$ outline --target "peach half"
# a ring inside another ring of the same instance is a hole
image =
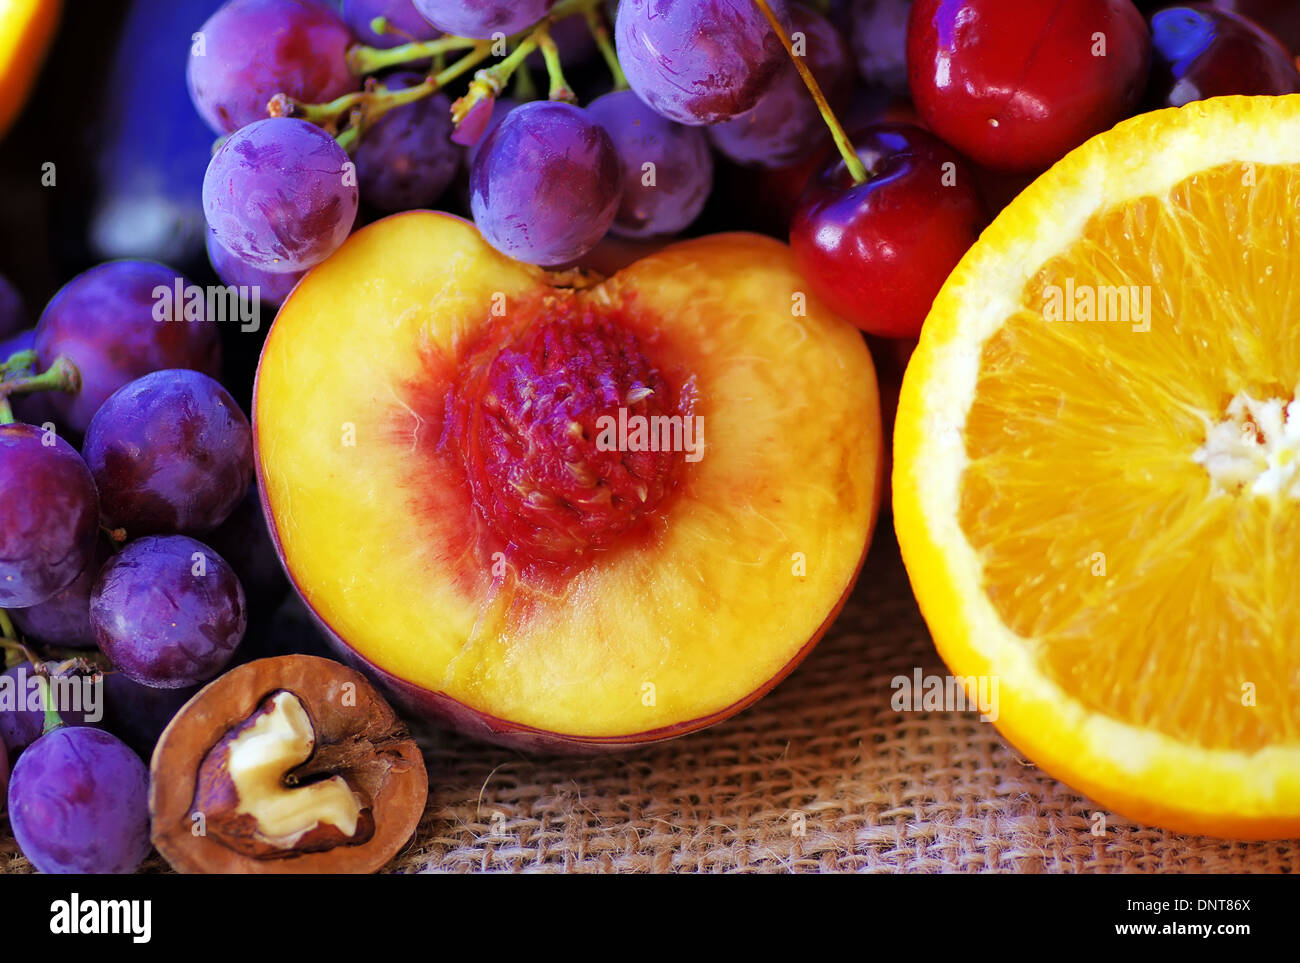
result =
[[[489,247],[471,224],[447,214],[409,211],[365,227],[304,278],[277,315],[260,362],[253,409],[258,472],[270,525],[289,577],[346,659],[376,677],[408,710],[482,737],[526,748],[593,752],[677,736],[720,720],[757,701],[806,655],[837,613],[862,564],[877,512],[881,485],[881,426],[874,368],[861,334],[806,295],[786,246],[754,235],[728,234],[674,244],[605,280],[518,264]]]

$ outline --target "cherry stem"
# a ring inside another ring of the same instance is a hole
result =
[[[629,84],[618,60],[616,51],[611,41],[603,10],[598,7],[590,7],[583,12],[590,32],[613,77],[615,91],[629,89]]]
[[[56,390],[72,393],[79,391],[81,386],[81,378],[78,369],[66,356],[59,355],[46,371],[38,374],[8,380],[0,381],[0,397],[7,401],[9,396],[16,394],[28,394],[46,390]]]
[[[857,185],[865,183],[870,179],[866,169],[812,73],[801,57],[795,54],[789,37],[766,0],[754,0],[771,25],[817,105],[820,112],[829,129],[848,170]]]
[[[18,635],[7,610],[0,608],[0,643],[9,643],[21,645],[18,641]]]
[[[16,423],[16,418],[13,412],[11,404],[6,396],[0,395],[0,425],[6,425]]]

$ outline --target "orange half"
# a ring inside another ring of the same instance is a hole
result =
[[[1300,835],[1300,608],[1294,592],[1300,567],[1300,95],[1282,98],[1223,98],[1137,117],[1086,143],[1041,178],[1003,212],[954,272],[934,304],[904,381],[895,434],[894,509],[899,540],[917,598],[940,651],[955,675],[998,678],[997,726],[1011,742],[1047,771],[1125,816],[1178,830],[1245,839]]]

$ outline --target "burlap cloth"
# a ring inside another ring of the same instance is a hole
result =
[[[665,872],[1300,872],[1300,847],[1291,842],[1244,843],[1181,835],[1134,824],[1108,812],[1104,837],[1090,833],[1098,807],[1025,761],[974,713],[896,712],[890,708],[890,678],[914,671],[945,673],[912,598],[886,515],[856,591],[837,622],[800,668],[757,706],[710,730],[658,746],[608,758],[534,757],[421,728],[432,784],[426,814],[410,846],[389,868],[394,871]],[[2,824],[0,861],[8,872],[31,871]],[[155,855],[145,871],[166,870]]]

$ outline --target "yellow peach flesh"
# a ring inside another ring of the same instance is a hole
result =
[[[861,335],[809,298],[784,246],[752,235],[726,235],[673,245],[579,295],[597,307],[637,304],[687,356],[697,381],[706,448],[701,459],[689,465],[652,538],[595,557],[559,583],[537,584],[514,574],[494,581],[492,561],[465,532],[480,524],[453,470],[428,457],[441,429],[410,402],[409,385],[435,396],[467,342],[489,322],[494,297],[515,305],[549,286],[546,272],[510,261],[485,244],[471,225],[447,215],[413,211],[368,226],[305,278],[282,309],[267,341],[259,373],[254,418],[264,492],[285,562],[303,596],[332,631],[376,666],[418,687],[516,724],[577,737],[610,737],[682,725],[742,702],[776,676],[816,637],[851,586],[870,536],[879,497],[881,430],[874,371]],[[430,356],[447,360],[445,374],[428,365]]]

